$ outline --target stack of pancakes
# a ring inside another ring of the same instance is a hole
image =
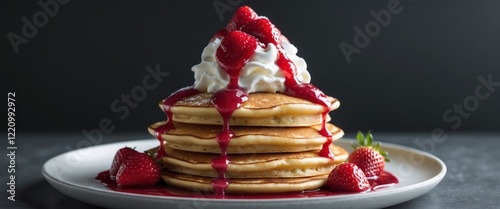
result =
[[[334,159],[319,156],[320,150],[327,139],[318,132],[321,128],[323,107],[306,100],[277,93],[250,93],[246,102],[232,114],[230,121],[230,129],[235,133],[227,148],[230,162],[227,168],[226,177],[231,181],[226,190],[227,193],[272,193],[311,190],[319,188],[325,184],[329,172],[338,164],[346,160],[348,156],[347,151],[332,144],[330,148],[334,155]],[[222,128],[223,119],[210,102],[212,94],[208,93],[200,93],[186,98],[172,106],[173,120],[176,128],[167,132],[161,136],[165,142],[164,146],[167,154],[163,159],[163,171],[162,178],[167,184],[191,190],[213,192],[211,181],[217,177],[217,172],[211,167],[211,161],[219,156],[221,150],[215,138],[217,134]],[[327,123],[326,127],[332,134],[332,140],[337,140],[343,136],[343,131],[334,125]],[[327,97],[331,103],[331,110],[337,109],[340,104],[335,98]],[[167,122],[159,122],[149,126],[149,132],[155,136],[155,128]],[[162,101],[159,106],[164,106]],[[328,115],[327,121],[331,120]]]

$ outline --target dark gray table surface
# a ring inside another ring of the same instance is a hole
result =
[[[430,209],[459,208],[469,209],[480,208],[500,208],[500,133],[446,133],[448,137],[445,141],[441,140],[432,141],[432,132],[426,133],[375,133],[376,140],[398,144],[423,150],[435,155],[444,161],[448,168],[448,172],[442,182],[435,188],[429,192],[413,200],[389,208],[392,209],[403,208],[407,209],[420,208]],[[16,191],[15,202],[8,200],[7,185],[9,176],[7,172],[8,166],[7,145],[2,150],[0,160],[2,167],[0,173],[3,196],[0,202],[0,208],[29,209],[33,208],[54,209],[88,209],[99,208],[68,197],[53,188],[43,177],[41,173],[41,168],[44,162],[54,156],[76,148],[80,140],[85,140],[85,136],[79,133],[71,134],[58,133],[28,134],[18,133],[16,141],[18,149],[16,151]],[[151,138],[147,133],[114,133],[105,136],[102,144],[122,141]],[[345,137],[353,137],[351,133]]]

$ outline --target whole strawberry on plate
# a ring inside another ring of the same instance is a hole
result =
[[[345,162],[340,164],[333,169],[329,175],[327,180],[327,184],[330,189],[334,191],[351,192],[364,192],[370,190],[370,185],[365,175],[362,170],[357,167],[354,163]]]
[[[126,147],[119,149],[116,153],[113,159],[111,167],[109,171],[111,180],[115,180],[116,178],[116,176],[119,168],[126,159],[132,155],[136,153],[138,153],[134,148]]]
[[[151,186],[155,184],[160,180],[161,176],[161,169],[160,167],[153,157],[145,153],[134,153],[125,160],[120,166],[117,173],[116,177],[116,181],[119,185],[124,186]]]
[[[390,159],[388,157],[388,152],[380,149],[380,143],[375,144],[377,145],[372,145],[373,141],[373,136],[369,130],[365,136],[362,132],[358,131],[357,138],[358,144],[353,143],[352,146],[355,150],[351,153],[348,159],[348,162],[355,164],[361,169],[368,178],[377,176],[381,174],[385,166],[385,162],[390,162]]]

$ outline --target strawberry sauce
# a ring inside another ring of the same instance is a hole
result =
[[[100,172],[95,179],[100,181],[100,183],[108,188],[108,189],[119,192],[157,196],[194,198],[205,198],[209,199],[218,198],[219,196],[211,192],[193,191],[169,186],[162,182],[161,182],[154,186],[148,187],[122,187],[117,184],[116,181],[112,180],[109,175],[109,171]],[[347,195],[354,193],[338,192],[332,191],[326,188],[322,188],[316,190],[308,191],[283,193],[267,194],[225,194],[224,199],[272,199],[295,198],[332,197],[330,196]],[[370,179],[368,180],[371,186],[371,192],[377,192],[379,189],[394,185],[398,183],[398,181],[396,177],[390,173],[384,171],[377,179]]]
[[[218,177],[212,181],[212,185],[214,190],[217,197],[223,197],[225,193],[225,190],[229,184],[229,179],[225,178],[225,173],[230,162],[229,158],[227,154],[227,147],[231,139],[234,135],[233,131],[230,130],[230,125],[229,125],[231,116],[234,111],[241,106],[242,103],[248,99],[246,92],[240,89],[234,88],[236,89],[226,88],[215,93],[212,97],[211,101],[214,106],[218,111],[222,117],[223,121],[223,127],[221,131],[217,134],[216,139],[221,149],[220,156],[212,160],[211,164],[214,169],[218,172]]]
[[[333,159],[334,156],[329,147],[332,141],[332,134],[327,130],[326,125],[326,118],[329,111],[331,107],[331,103],[323,92],[313,85],[308,83],[300,83],[296,77],[296,67],[294,63],[287,57],[281,45],[277,45],[278,48],[280,48],[278,58],[275,63],[280,69],[285,78],[285,94],[296,97],[302,98],[319,105],[323,106],[324,110],[322,114],[322,118],[321,129],[319,132],[321,135],[327,138],[327,141],[323,144],[322,149],[319,154],[323,157],[327,157]]]
[[[221,131],[217,134],[216,139],[220,147],[220,156],[212,160],[211,164],[213,169],[218,172],[218,177],[213,180],[212,184],[215,196],[220,198],[225,197],[225,190],[229,184],[229,180],[225,175],[230,160],[227,154],[227,147],[234,134],[230,129],[230,120],[233,112],[241,106],[244,102],[248,100],[248,95],[246,91],[239,87],[239,75],[243,66],[247,63],[250,58],[255,52],[257,44],[257,40],[249,35],[239,31],[232,31],[226,35],[216,53],[217,61],[220,67],[229,75],[230,79],[227,87],[216,92],[212,95],[211,102],[223,119],[223,126]]]
[[[162,157],[166,155],[165,149],[164,146],[164,141],[162,137],[163,134],[175,128],[172,117],[173,115],[171,109],[171,107],[177,103],[179,101],[187,97],[198,94],[200,92],[199,91],[191,87],[185,87],[175,92],[165,99],[163,106],[163,110],[167,115],[167,123],[156,128],[155,131],[156,138],[159,140],[160,144],[157,156],[157,159],[162,159]]]
[[[368,180],[370,184],[371,190],[373,191],[397,184],[399,182],[396,176],[395,176],[388,172],[384,171],[382,171],[382,173],[378,176],[372,177],[368,177]]]

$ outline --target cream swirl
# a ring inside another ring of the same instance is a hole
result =
[[[265,48],[258,46],[254,54],[241,70],[239,80],[239,86],[244,89],[249,93],[258,92],[268,92],[273,93],[285,91],[285,78],[280,69],[275,63],[278,57],[278,48],[273,44],[270,44]],[[221,39],[215,39],[204,48],[202,55],[202,62],[192,67],[195,77],[194,88],[202,92],[208,92],[212,93],[217,91],[226,87],[229,82],[229,77],[227,73],[220,68],[216,60],[216,51],[221,42]],[[295,64],[298,81],[302,83],[309,83],[311,79],[309,72],[307,70],[307,65],[304,60],[296,55],[298,49],[289,42],[283,41],[281,45],[289,59]]]

